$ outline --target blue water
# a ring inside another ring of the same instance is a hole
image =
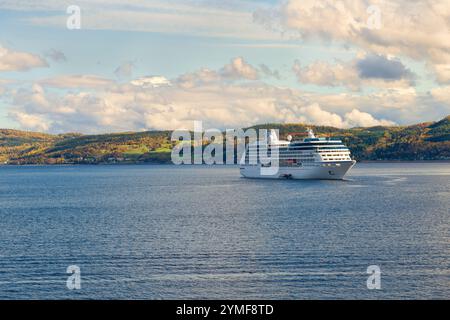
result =
[[[235,167],[117,166],[60,166],[0,167],[0,299],[213,299],[311,299],[450,298],[450,163],[363,163],[356,166],[344,181],[247,180],[239,177],[239,170]],[[66,267],[77,264],[81,270],[81,290],[69,290],[66,286]],[[368,290],[366,269],[369,265],[378,265],[381,269],[381,290]]]

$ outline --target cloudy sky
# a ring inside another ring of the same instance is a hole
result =
[[[0,127],[52,132],[76,132],[91,133],[192,127],[192,120],[203,120],[206,127],[233,128],[268,122],[300,122],[344,127],[384,125],[401,125],[437,120],[450,114],[450,6],[447,0],[186,0],[0,0]],[[80,8],[80,28],[76,29],[77,13],[67,9],[74,4]]]

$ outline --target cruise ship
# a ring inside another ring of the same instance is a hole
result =
[[[240,174],[246,178],[296,179],[327,179],[338,180],[343,179],[346,173],[355,165],[356,161],[351,159],[350,150],[343,144],[341,140],[333,138],[316,137],[310,128],[307,132],[307,137],[300,141],[293,140],[291,135],[288,135],[287,140],[279,140],[275,132],[271,131],[265,148],[258,147],[257,143],[249,144],[246,148],[245,154],[241,161],[240,168]],[[278,163],[275,165],[261,161],[258,152],[261,149],[265,149],[265,152],[278,149]]]

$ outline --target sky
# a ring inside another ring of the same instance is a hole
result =
[[[55,133],[70,132],[92,133],[191,128],[194,121],[203,121],[205,128],[236,128],[271,122],[327,125],[344,128],[383,125],[403,125],[438,120],[450,114],[450,5],[447,0],[288,0],[284,1],[268,0],[81,0],[0,0],[0,127]]]

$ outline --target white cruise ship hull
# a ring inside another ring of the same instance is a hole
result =
[[[263,169],[260,164],[256,165],[240,165],[240,173],[243,177],[248,178],[280,179],[314,179],[339,180],[343,179],[345,175],[354,165],[357,161],[352,160],[350,161],[328,162],[319,162],[299,167],[280,167],[276,174],[264,174],[266,173]]]

